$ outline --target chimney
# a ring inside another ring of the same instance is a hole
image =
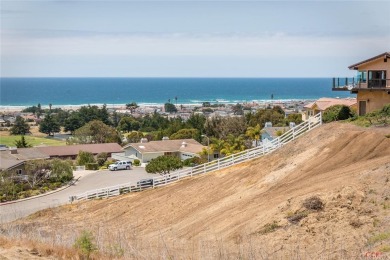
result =
[[[143,143],[147,143],[148,141],[148,139],[146,138],[141,138],[140,142]]]
[[[18,154],[17,149],[17,147],[10,147],[9,149],[11,154]]]
[[[169,140],[169,137],[166,137],[166,136],[162,138],[162,142],[163,141]]]
[[[265,128],[270,127],[272,127],[272,122],[266,122],[265,124]]]
[[[183,141],[181,145],[182,148],[187,147],[187,143]]]

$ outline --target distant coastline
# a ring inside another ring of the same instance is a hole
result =
[[[204,102],[227,104],[245,103],[284,102],[304,100],[313,100],[322,97],[352,97],[348,92],[331,92],[332,78],[0,78],[1,82],[0,87],[0,109],[8,109],[21,108],[39,104],[46,108],[50,103],[54,107],[64,107],[105,104],[109,107],[122,106],[133,101],[142,106],[161,106],[165,103],[169,102],[178,106],[183,105],[189,106],[200,105]]]

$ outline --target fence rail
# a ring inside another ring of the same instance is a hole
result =
[[[167,185],[167,184],[178,181],[181,179],[222,169],[260,157],[270,153],[292,141],[309,131],[321,125],[322,123],[322,116],[320,112],[306,121],[294,127],[279,137],[267,143],[263,143],[256,147],[228,156],[197,166],[188,168],[171,173],[170,175],[160,176],[148,179],[142,180],[136,183],[130,183],[84,192],[84,193],[69,197],[70,202],[77,200],[83,200],[99,198],[105,198],[131,192],[136,192],[151,188]]]

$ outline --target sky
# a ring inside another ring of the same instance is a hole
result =
[[[190,1],[186,0],[168,1],[139,1],[53,0],[37,1],[1,0],[1,30],[0,77],[7,77],[337,77],[352,76],[357,73],[347,69],[350,65],[390,50],[390,1],[242,1]]]

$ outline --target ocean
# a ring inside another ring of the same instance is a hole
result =
[[[259,102],[269,100],[311,100],[323,97],[352,97],[348,92],[332,92],[332,78],[326,78],[0,78],[0,106],[28,106],[40,104],[45,107],[50,104],[54,106],[69,105],[104,104],[110,105],[136,102],[141,105],[153,105],[162,104],[169,101],[175,104],[199,104],[203,102],[222,103],[228,103]]]

